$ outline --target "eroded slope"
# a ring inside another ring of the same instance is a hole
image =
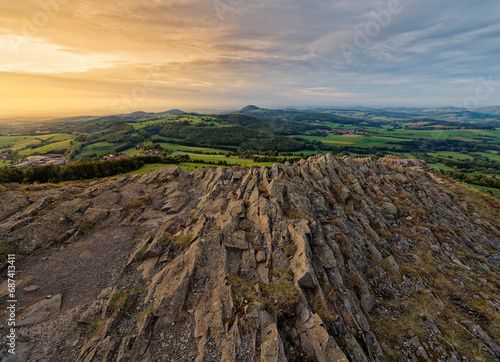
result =
[[[1,192],[0,232],[4,241],[18,246],[21,279],[20,298],[25,319],[36,321],[19,329],[23,351],[33,357],[50,360],[111,361],[232,361],[260,361],[309,360],[329,361],[440,360],[484,360],[500,358],[499,243],[498,202],[457,184],[420,162],[387,157],[380,160],[336,158],[329,155],[314,157],[293,165],[276,165],[271,169],[199,169],[189,174],[177,168],[167,168],[142,176],[131,176],[92,185]],[[52,304],[52,312],[41,320],[36,308],[39,301]],[[69,272],[58,281],[51,273],[62,274],[66,264]]]

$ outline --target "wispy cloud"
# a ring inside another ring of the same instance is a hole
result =
[[[361,104],[450,105],[474,91],[478,76],[500,78],[498,63],[500,48],[500,4],[493,0],[474,2],[467,0],[400,0],[396,11],[388,18],[383,18],[394,1],[326,0],[227,1],[163,0],[125,0],[118,3],[107,0],[27,0],[15,2],[3,2],[0,6],[0,108],[5,115],[25,112],[27,102],[34,112],[60,112],[63,104],[74,112],[109,112],[108,105],[130,89],[141,85],[154,67],[161,79],[139,107],[156,110],[172,107],[198,108],[242,106],[250,102],[262,105]],[[361,47],[356,47],[355,35],[364,30],[369,40]],[[356,51],[346,60],[344,44],[354,47]],[[494,92],[488,100],[489,104],[498,103],[500,95]],[[216,4],[228,4],[222,17]]]

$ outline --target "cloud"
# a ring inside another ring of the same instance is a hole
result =
[[[443,105],[452,104],[474,92],[478,78],[492,76],[499,79],[497,60],[500,52],[500,4],[492,0],[473,3],[467,0],[400,0],[397,10],[386,16],[394,0],[378,0],[374,1],[278,0],[273,1],[213,0],[203,2],[192,0],[125,0],[117,3],[109,0],[27,0],[15,2],[5,2],[0,5],[0,78],[4,88],[17,90],[0,100],[0,109],[8,114],[25,111],[26,107],[14,108],[19,104],[44,104],[43,111],[59,111],[61,102],[79,112],[83,111],[79,97],[86,100],[85,106],[102,113],[109,112],[108,104],[139,87],[155,68],[162,80],[148,91],[147,100],[137,105],[137,109],[158,109],[172,107],[221,107],[254,103],[261,105],[362,104]],[[500,101],[500,95],[495,92],[487,102],[494,103]],[[54,101],[46,100],[49,93]]]

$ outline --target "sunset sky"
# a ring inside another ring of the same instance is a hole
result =
[[[269,107],[320,105],[337,106],[365,105],[374,106],[436,106],[463,105],[487,81],[488,87],[480,90],[479,105],[500,105],[500,62],[500,2],[496,0],[384,0],[272,0],[40,0],[0,1],[0,117],[18,116],[75,115],[125,113],[138,110],[157,111],[179,108],[188,111],[235,109],[250,104]]]

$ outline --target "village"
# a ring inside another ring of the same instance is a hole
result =
[[[359,130],[351,129],[332,129],[328,130],[323,130],[321,131],[328,134],[341,135],[345,135],[343,134],[350,135],[368,135],[368,132]]]

